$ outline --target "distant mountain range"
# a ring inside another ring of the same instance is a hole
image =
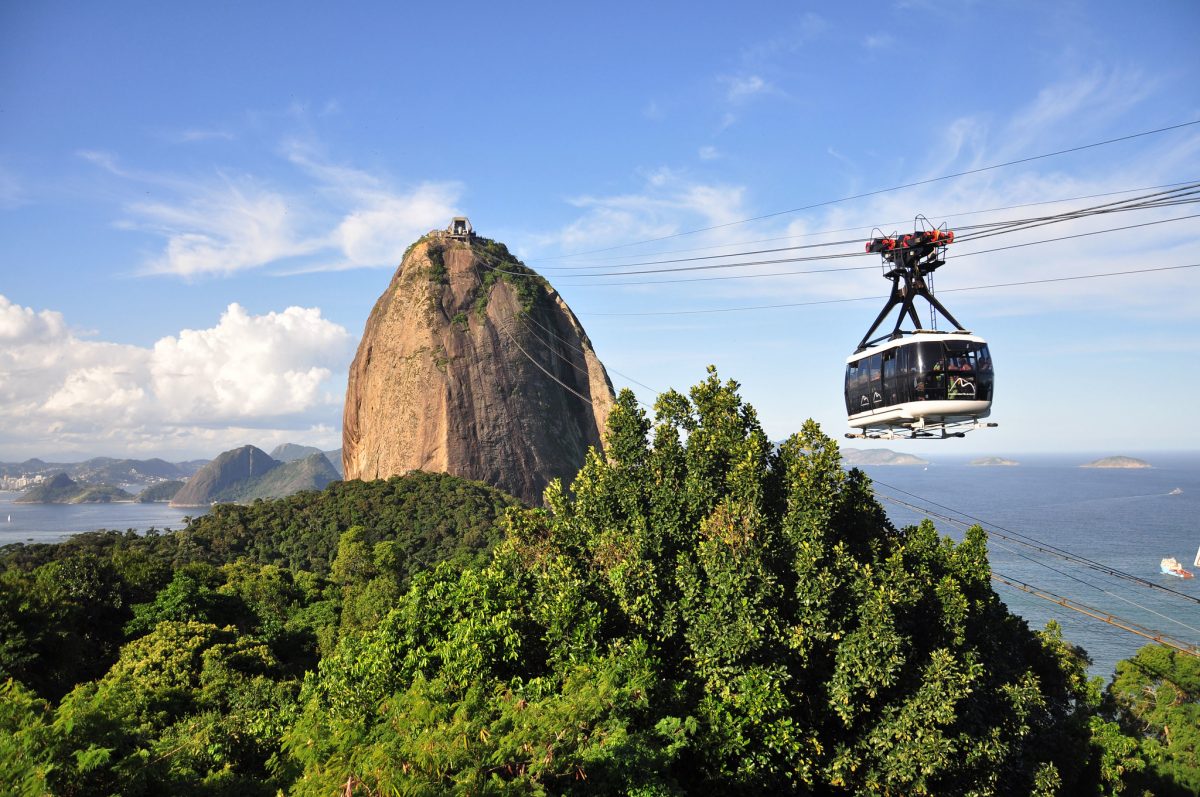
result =
[[[40,459],[30,459],[20,463],[0,463],[0,486],[10,489],[27,487],[29,481],[39,476],[48,478],[57,473],[64,473],[76,481],[91,484],[109,484],[145,486],[169,480],[186,480],[205,464],[208,460],[197,460],[175,463],[156,458],[143,460],[96,457],[83,462],[73,463],[48,462]]]
[[[171,506],[186,507],[206,506],[223,502],[248,502],[260,498],[279,498],[304,490],[319,490],[341,477],[324,454],[317,448],[305,456],[301,446],[293,446],[277,452],[283,454],[300,453],[303,457],[283,462],[252,445],[246,445],[223,453],[200,469],[175,495],[171,502]]]
[[[169,462],[160,458],[142,459],[95,457],[82,462],[72,463],[46,461],[36,457],[17,463],[0,462],[0,490],[26,490],[40,481],[45,481],[60,473],[65,474],[76,482],[93,485],[115,485],[127,488],[145,488],[170,482],[184,483],[212,461],[207,459],[198,459],[176,462]],[[342,478],[342,464],[341,449],[326,452],[316,447],[287,443],[276,447],[269,455],[271,459],[284,463],[301,460],[314,454],[323,454],[338,479]],[[148,500],[167,500],[158,497]]]

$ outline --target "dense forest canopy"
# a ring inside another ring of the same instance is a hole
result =
[[[89,533],[55,546],[12,546],[0,554],[0,767],[15,794],[109,795],[338,794],[911,794],[1196,793],[1200,665],[1195,658],[1150,645],[1121,666],[1108,689],[1085,675],[1086,656],[1051,628],[1036,632],[1007,610],[991,588],[985,533],[976,527],[956,544],[929,525],[895,529],[860,471],[843,469],[837,445],[811,424],[776,449],[736,389],[713,373],[688,394],[664,393],[650,419],[626,391],[610,417],[606,452],[593,452],[571,486],[551,485],[544,509],[532,509],[484,485],[418,472],[388,481],[335,483],[324,491],[243,506],[222,506],[171,534]]]

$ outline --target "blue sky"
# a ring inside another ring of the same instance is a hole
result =
[[[1200,125],[741,225],[731,222],[1200,119],[1200,7],[1195,3],[1004,3],[908,1],[839,9],[817,3],[744,3],[710,12],[691,4],[454,4],[354,3],[324,10],[283,3],[8,3],[0,7],[0,459],[105,455],[206,457],[242,443],[337,446],[347,367],[369,311],[409,242],[460,213],[548,277],[580,316],[617,387],[686,389],[712,364],[740,383],[772,438],[783,438],[811,416],[835,437],[843,433],[842,364],[880,307],[888,285],[875,270],[669,283],[698,273],[584,279],[579,268],[868,237],[873,226],[902,230],[918,212],[953,226],[1064,210],[1108,200],[1067,199],[1200,179]],[[999,379],[993,417],[1001,426],[958,441],[888,444],[924,455],[1053,451],[1135,452],[1200,448],[1192,421],[1200,380],[1194,364],[1200,345],[1200,268],[941,295],[961,321],[991,341]],[[952,247],[938,290],[1198,262],[1196,218],[974,256],[983,243]],[[1007,244],[1188,216],[1193,205],[1062,224],[992,241]],[[648,315],[873,296],[876,300],[759,311]],[[740,276],[838,266],[837,262],[732,269],[708,275]]]

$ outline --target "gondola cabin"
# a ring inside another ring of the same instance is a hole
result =
[[[982,422],[990,413],[994,388],[993,364],[986,340],[967,331],[933,295],[930,278],[934,271],[945,263],[945,248],[954,241],[954,232],[943,229],[920,229],[910,235],[879,236],[867,242],[865,251],[882,255],[885,277],[892,283],[891,295],[853,354],[846,359],[845,396],[850,438],[962,437],[965,431],[996,425]],[[955,327],[949,331],[923,328],[914,301],[919,297],[929,305],[932,318],[939,314]],[[874,337],[893,310],[899,312],[891,332]],[[913,330],[901,329],[907,319],[913,323]]]
[[[994,381],[991,357],[985,340],[970,333],[918,330],[904,338],[879,344],[846,358],[845,395],[848,423],[853,428],[866,430],[881,427],[896,427],[914,429],[972,424],[990,414]]]

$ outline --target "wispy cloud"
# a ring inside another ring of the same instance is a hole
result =
[[[728,101],[735,103],[742,102],[752,97],[773,92],[773,87],[759,75],[751,74],[752,75],[729,76],[722,76],[719,80],[725,86],[726,92],[725,96]]]
[[[162,241],[161,249],[140,265],[139,273],[178,276],[190,279],[226,275],[273,266],[280,275],[352,268],[396,266],[410,241],[459,212],[456,204],[464,188],[456,182],[422,182],[399,189],[378,176],[322,158],[316,147],[288,140],[280,153],[293,170],[286,187],[250,175],[219,172],[211,176],[189,177],[125,168],[113,153],[92,150],[80,151],[79,156],[132,186],[154,184],[156,201],[128,200],[116,226],[150,235]]]
[[[184,143],[191,143],[217,140],[232,141],[236,139],[235,134],[227,130],[215,129],[190,129],[178,132],[174,137],[177,141]]]
[[[715,146],[707,145],[699,148],[698,152],[698,156],[701,160],[708,161],[715,160],[721,157],[719,150]]]
[[[1096,171],[1082,167],[1079,157],[1040,161],[895,191],[802,213],[731,225],[680,238],[576,258],[567,262],[631,262],[686,252],[688,256],[743,251],[767,240],[780,247],[870,236],[873,226],[884,227],[885,232],[911,230],[916,213],[954,226],[1060,212],[1121,197],[1066,200],[1167,183],[1189,176],[1200,153],[1200,133],[1181,132],[1162,138],[1145,139]],[[1027,282],[1002,290],[957,293],[952,301],[971,317],[1032,313],[1112,310],[1114,317],[1166,319],[1200,315],[1200,293],[1195,292],[1196,271],[1163,272],[1136,284],[1121,278],[1045,283],[1043,279],[1194,262],[1190,244],[1200,232],[1200,219],[1181,220],[1145,229],[1144,233],[1102,233],[1106,228],[1188,215],[1188,209],[1166,209],[1069,222],[971,243],[963,241],[952,247],[950,267],[939,273],[938,288]],[[1134,73],[1094,75],[1049,85],[1004,120],[989,116],[964,116],[950,122],[925,153],[914,153],[905,180],[915,181],[973,169],[1114,135],[1114,125],[1089,120],[1082,129],[1078,119],[1112,102],[1131,103],[1126,88],[1138,79]],[[556,233],[540,239],[547,255],[590,251],[723,225],[779,209],[757,207],[747,188],[705,184],[666,169],[645,175],[640,190],[625,194],[577,197],[573,202],[580,214]],[[757,279],[682,283],[671,288],[676,306],[705,299],[724,305],[855,298],[882,294],[877,270],[777,275],[846,266],[846,260],[827,263],[768,264],[709,273],[713,276],[756,275]],[[688,279],[699,275],[687,272],[606,280],[612,282]],[[1128,106],[1115,131],[1137,129],[1137,105]],[[612,287],[631,295],[665,290],[661,285]],[[830,147],[829,155],[854,167],[853,159]],[[1092,232],[1101,234],[1054,242],[1045,239]],[[981,250],[1026,243],[1028,248],[990,252]],[[588,290],[595,293],[605,281],[588,278]],[[1004,207],[1058,200],[1028,208]],[[872,183],[861,187],[865,192],[886,186]]]
[[[25,191],[15,174],[8,169],[3,162],[0,162],[0,208],[7,209],[18,207],[27,201]]]
[[[749,65],[759,65],[771,63],[780,56],[795,52],[811,42],[825,36],[831,28],[831,23],[820,15],[812,12],[805,12],[793,21],[782,23],[780,32],[775,35],[744,48],[741,53],[742,61]]]

